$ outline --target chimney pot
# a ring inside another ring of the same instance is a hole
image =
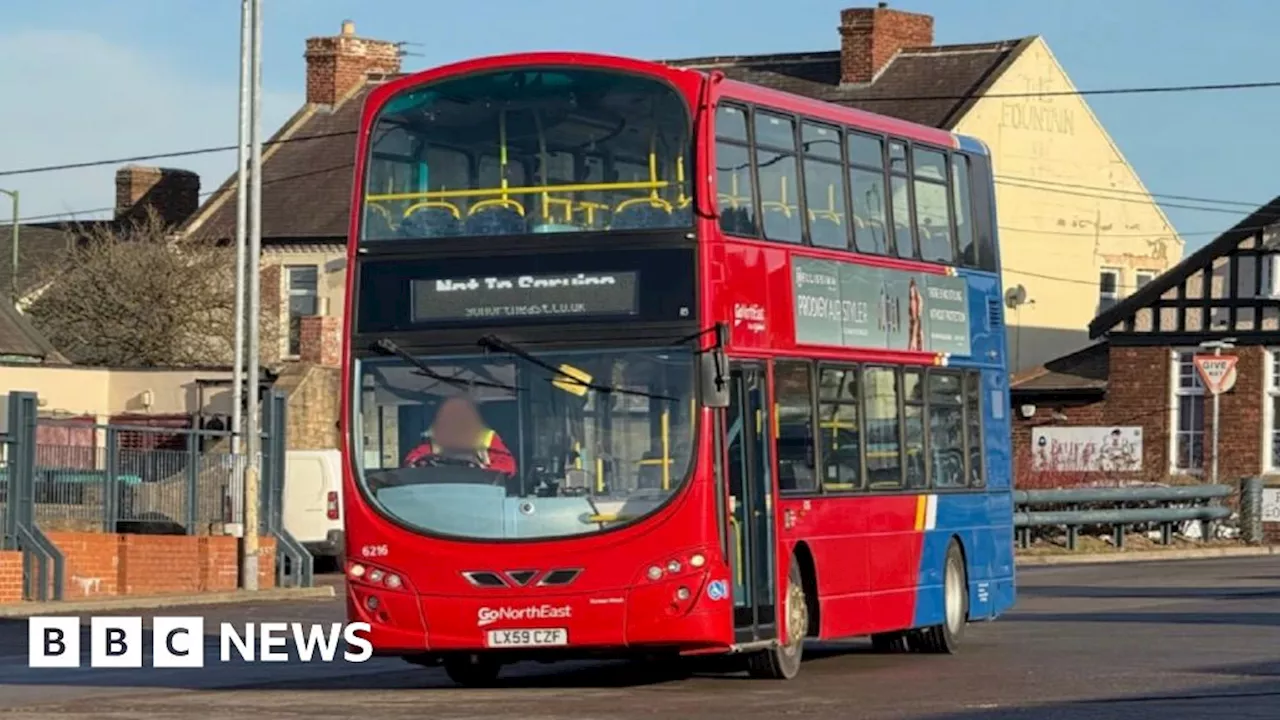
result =
[[[876,8],[852,8],[841,11],[841,84],[867,84],[872,82],[902,49],[927,46],[933,45],[933,16],[890,9],[887,2],[879,2]]]

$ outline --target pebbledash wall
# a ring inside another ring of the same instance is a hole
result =
[[[131,596],[148,596],[235,591],[239,586],[239,542],[237,538],[220,536],[174,536],[95,533],[49,532],[48,536],[65,556],[63,599],[70,600]],[[22,556],[20,552],[0,552],[0,604],[21,602],[22,598]],[[275,587],[276,541],[272,536],[260,538],[259,588]]]

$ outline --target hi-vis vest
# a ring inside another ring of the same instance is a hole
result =
[[[483,465],[487,466],[490,462],[490,455],[489,450],[496,435],[496,432],[492,430],[486,430],[481,432],[474,450],[479,461]],[[435,455],[441,454],[440,449],[433,441],[429,432],[426,441],[430,449],[430,454]]]

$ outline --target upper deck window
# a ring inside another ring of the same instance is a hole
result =
[[[692,227],[690,113],[676,90],[652,78],[604,70],[573,68],[520,68],[450,78],[404,91],[387,101],[371,130],[363,229],[364,240]]]

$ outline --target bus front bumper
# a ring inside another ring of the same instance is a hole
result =
[[[410,592],[391,592],[352,583],[347,587],[348,620],[370,623],[369,639],[378,655],[492,651],[519,655],[571,654],[575,651],[668,648],[691,651],[726,646],[732,642],[732,603],[723,580],[716,583],[709,594],[707,572],[697,576],[644,584],[618,590],[556,595],[538,595],[493,597],[421,595]]]

